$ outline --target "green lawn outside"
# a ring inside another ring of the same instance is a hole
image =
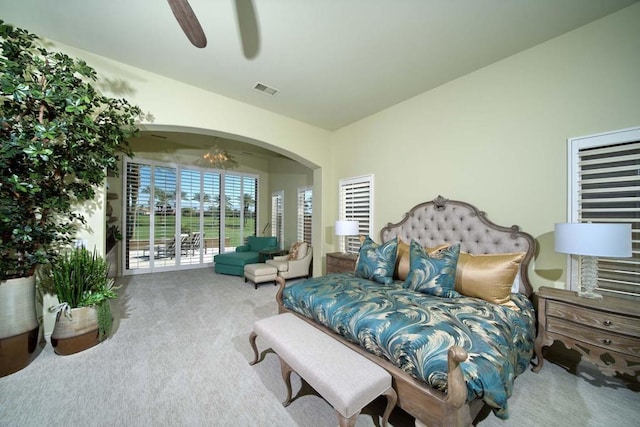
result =
[[[236,217],[231,217],[225,219],[226,231],[224,236],[230,238],[230,246],[236,246],[241,245],[246,237],[255,234],[255,218],[249,218],[245,221],[243,237],[238,236],[238,231],[240,227],[240,219]],[[175,215],[167,215],[155,217],[155,239],[164,239],[174,234],[176,221]],[[135,226],[134,239],[139,240],[145,240],[149,239],[150,231],[150,216],[146,215],[138,215]],[[181,222],[181,231],[185,233],[198,232],[200,217],[183,216]],[[204,222],[204,229],[205,237],[219,237],[219,220],[209,217],[205,217]]]

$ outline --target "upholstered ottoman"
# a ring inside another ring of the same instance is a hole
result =
[[[256,290],[259,283],[271,281],[276,285],[276,279],[278,271],[276,267],[262,263],[256,263],[252,264],[248,264],[244,266],[244,278],[246,283],[250,279],[254,284]]]
[[[252,365],[260,361],[260,354],[257,349],[256,340],[258,336],[279,355],[283,377],[287,391],[287,398],[282,404],[287,407],[292,401],[291,373],[295,372],[317,391],[336,411],[340,427],[351,427],[355,426],[357,416],[365,406],[381,395],[387,396],[387,405],[382,418],[382,426],[386,427],[389,416],[397,401],[397,395],[393,388],[391,375],[384,369],[303,320],[292,313],[284,313],[254,321],[254,330],[250,336],[250,342],[255,356]]]

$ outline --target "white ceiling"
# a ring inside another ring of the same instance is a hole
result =
[[[189,0],[206,34],[208,45],[203,50],[192,46],[180,29],[166,0],[0,0],[0,19],[50,39],[145,69],[329,130],[334,130],[423,92],[583,25],[630,5],[636,0],[254,0],[261,41],[260,51],[252,61],[243,57],[236,22],[234,0]],[[280,90],[273,98],[252,89],[257,81]]]

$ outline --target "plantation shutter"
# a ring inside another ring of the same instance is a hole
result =
[[[578,210],[579,222],[608,223],[631,223],[633,256],[629,258],[598,258],[598,287],[603,291],[623,296],[640,296],[640,141],[579,149],[579,201]]]
[[[228,238],[232,247],[236,247],[244,244],[244,240],[241,231],[241,221],[240,219],[242,203],[241,180],[240,176],[226,174],[224,177],[224,203],[222,205],[224,214],[223,215],[224,220],[223,237]]]
[[[570,173],[574,175],[570,180],[571,210],[571,222],[617,223],[631,223],[632,233],[632,258],[598,258],[598,287],[601,293],[640,300],[640,128],[570,140]],[[577,289],[577,276],[574,272],[571,276],[572,289]],[[577,270],[577,263],[573,261],[571,270]]]
[[[163,256],[155,259],[153,264],[157,267],[167,267],[176,265],[176,256],[180,248],[180,231],[177,227],[176,215],[177,203],[177,168],[170,166],[154,166],[152,169],[152,178],[153,186],[143,188],[143,192],[150,194],[151,198],[154,202],[153,221],[153,229],[154,241],[156,245],[163,245]]]
[[[128,158],[125,162],[124,191],[124,274],[134,274],[154,271],[159,268],[166,270],[192,267],[212,263],[214,255],[226,250],[232,250],[244,243],[244,236],[256,234],[258,177],[253,175],[222,172],[214,170],[180,165],[171,165],[149,160],[134,161]]]
[[[142,259],[137,256],[131,256],[131,254],[136,254],[138,250],[148,247],[153,244],[150,240],[149,232],[150,228],[151,212],[153,212],[153,206],[150,195],[146,192],[148,187],[150,190],[151,174],[151,165],[134,162],[128,162],[126,165],[125,188],[125,223],[123,236],[125,244],[124,259],[126,270],[140,268],[143,266]],[[144,195],[142,192],[144,188]]]
[[[283,218],[283,191],[280,191],[272,193],[272,213],[271,222],[272,226],[271,231],[273,236],[277,237],[279,247],[282,247],[284,239]]]
[[[297,222],[297,241],[305,241],[312,245],[312,189],[309,187],[298,189],[298,198],[297,205],[298,209]]]
[[[205,249],[215,254],[225,251],[224,240],[220,239],[221,234],[220,207],[221,183],[221,175],[216,172],[203,172],[202,204],[204,213],[203,221],[205,232],[203,235],[203,241]]]
[[[341,179],[339,183],[339,207],[338,220],[354,220],[359,222],[359,235],[370,236],[373,222],[373,175],[367,175],[353,178]],[[346,236],[340,240],[340,250],[349,253],[358,253],[360,246],[360,241],[359,236]]]
[[[257,216],[256,209],[257,205],[258,187],[257,178],[244,176],[243,179],[242,194],[243,192],[243,213],[242,217],[243,225],[243,233],[245,237],[252,235],[257,235]]]

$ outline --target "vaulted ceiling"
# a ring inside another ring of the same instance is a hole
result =
[[[255,57],[248,59],[243,55],[236,14],[236,0],[189,0],[206,36],[207,46],[201,49],[192,45],[180,28],[167,2],[156,0],[120,0],[98,1],[76,0],[0,0],[0,19],[50,39],[144,69],[329,130],[334,130],[421,93],[631,5],[637,0],[262,0],[253,0],[259,39],[259,49]],[[257,82],[279,90],[272,97],[253,89]]]

